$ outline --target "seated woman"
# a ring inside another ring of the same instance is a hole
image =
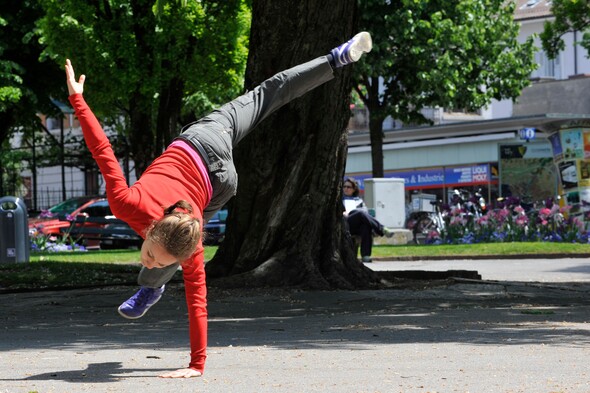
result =
[[[393,232],[382,225],[379,221],[369,214],[368,210],[363,200],[359,195],[360,189],[357,181],[352,178],[346,178],[343,184],[343,193],[344,215],[346,218],[349,231],[351,235],[360,236],[361,240],[360,247],[362,262],[371,262],[372,247],[373,241],[373,232],[379,236],[385,236],[389,237],[393,236]]]

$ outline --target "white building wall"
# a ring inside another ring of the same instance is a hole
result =
[[[491,114],[489,119],[494,119],[507,118],[513,116],[513,104],[514,104],[512,100],[497,100],[493,99],[490,105],[490,110]]]
[[[500,141],[490,141],[454,143],[441,144],[441,141],[429,141],[430,145],[420,146],[411,143],[388,145],[384,145],[384,170],[418,169],[439,166],[444,166],[494,162],[498,160],[498,144],[503,143],[522,142],[514,137]],[[371,158],[369,146],[349,147],[346,174],[371,172]]]
[[[558,55],[555,61],[558,63],[559,72],[556,72],[555,79],[566,79],[573,75],[590,73],[590,61],[587,57],[587,51],[578,44],[575,48],[574,45],[574,35],[578,41],[581,39],[581,32],[574,33],[568,33],[563,36],[565,47],[563,51]],[[537,19],[533,20],[526,20],[521,22],[521,31],[519,41],[523,42],[529,37],[536,33],[535,43],[539,50],[539,52],[543,52],[541,42],[538,36],[543,31],[545,19]],[[540,69],[533,73],[533,77],[544,76],[548,75],[541,75],[542,70]],[[540,64],[541,69],[544,64]]]
[[[62,201],[62,183],[61,166],[55,166],[53,167],[47,167],[37,168],[37,204],[41,209],[45,209]],[[84,195],[84,175],[79,169],[75,168],[65,167],[64,170],[65,176],[66,198]],[[30,177],[32,180],[33,174],[29,169],[22,172],[22,177]],[[35,192],[35,190],[30,191]]]
[[[572,76],[582,74],[590,74],[590,59],[588,59],[586,50],[580,46],[574,47],[574,33],[567,33],[564,37],[565,49],[559,54],[554,62],[553,71],[556,73],[553,75],[556,80],[568,79]],[[546,19],[533,19],[520,21],[521,26],[519,38],[519,42],[523,42],[533,34],[537,35],[535,43],[538,49],[536,57],[539,63],[539,69],[530,76],[533,78],[545,78],[549,76],[545,74],[552,68],[547,66],[546,62],[550,61],[542,49],[541,40],[537,37],[544,30],[544,23]],[[492,117],[494,119],[510,117],[513,115],[513,104],[512,100],[494,100],[491,105]],[[576,32],[577,40],[581,39],[581,33]]]

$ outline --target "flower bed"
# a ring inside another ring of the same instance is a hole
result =
[[[504,204],[480,217],[473,216],[458,208],[445,210],[445,226],[429,232],[426,240],[426,244],[466,244],[490,242],[535,242],[539,241],[581,243],[589,243],[589,234],[583,221],[576,217],[569,215],[570,206],[560,207],[551,200],[538,210],[532,209],[527,212],[521,205],[517,198],[508,198]]]

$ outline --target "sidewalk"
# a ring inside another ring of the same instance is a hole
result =
[[[441,272],[453,270],[477,271],[483,280],[517,281],[528,282],[532,281],[547,282],[590,282],[590,257],[554,257],[550,258],[536,257],[514,256],[510,258],[486,259],[458,259],[446,260],[442,259],[434,260],[389,260],[380,258],[367,266],[376,271],[414,271]]]
[[[403,288],[369,291],[210,290],[209,355],[205,377],[191,380],[168,380],[155,378],[159,373],[185,366],[188,361],[186,309],[182,284],[173,284],[159,303],[142,319],[128,322],[117,315],[116,306],[133,292],[134,288],[120,287],[53,292],[6,294],[0,296],[1,333],[0,344],[0,393],[138,392],[147,393],[178,392],[422,392],[590,392],[590,324],[590,282],[474,282],[460,281],[440,281],[438,286],[418,290]]]

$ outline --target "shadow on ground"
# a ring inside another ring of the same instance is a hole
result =
[[[304,291],[271,289],[253,290],[226,290],[212,289],[209,294],[209,346],[271,346],[279,348],[307,348],[338,347],[362,350],[363,346],[384,343],[454,342],[487,345],[513,345],[528,342],[576,345],[584,346],[590,343],[590,334],[585,328],[576,330],[575,325],[587,321],[590,308],[589,286],[576,283],[461,283],[445,281],[437,287],[425,282],[425,288],[358,291]],[[158,347],[172,350],[187,348],[187,321],[183,286],[176,284],[169,288],[160,302],[142,319],[131,321],[121,318],[116,311],[118,304],[133,292],[133,288],[121,287],[54,292],[7,294],[1,296],[0,314],[4,320],[0,351],[25,349],[42,351],[48,349],[91,351]]]

